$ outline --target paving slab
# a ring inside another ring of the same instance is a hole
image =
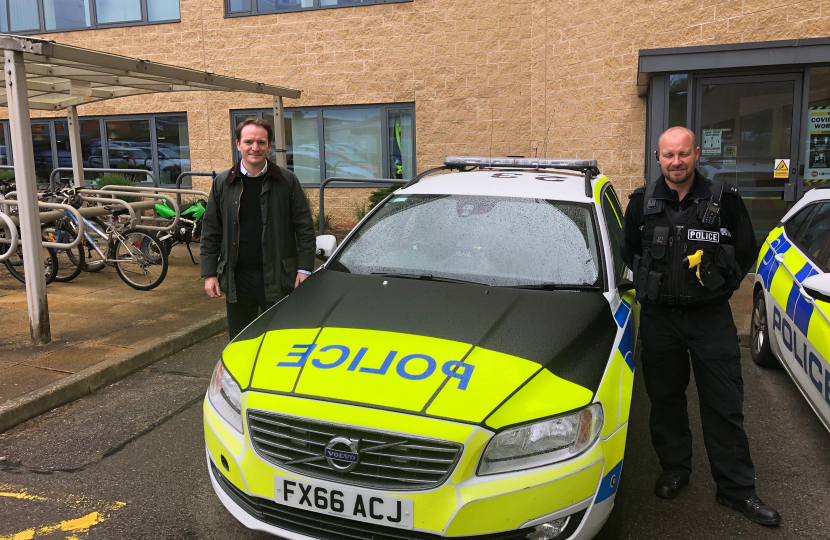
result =
[[[5,402],[21,396],[48,384],[68,376],[70,374],[18,364],[0,371],[0,402]]]
[[[47,288],[52,340],[48,345],[34,346],[30,341],[25,286],[14,279],[0,265],[0,327],[3,331],[0,341],[0,432],[15,424],[53,407],[89,393],[182,348],[216,334],[227,336],[223,318],[225,303],[206,297],[198,265],[192,264],[185,248],[177,245],[171,254],[169,270],[164,282],[153,291],[138,291],[125,284],[111,267],[95,273],[83,273],[70,283],[52,283]],[[198,258],[198,244],[193,251]]]
[[[85,342],[75,346],[68,346],[62,349],[25,361],[24,365],[46,369],[58,370],[70,373],[76,373],[98,363],[102,357],[107,357],[121,354],[129,350],[129,346],[116,347],[110,344],[98,344],[94,342]]]

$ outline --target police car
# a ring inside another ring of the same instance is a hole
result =
[[[373,209],[337,248],[332,236],[318,236],[318,254],[327,261],[294,292],[257,319],[224,349],[203,404],[208,472],[216,494],[232,515],[247,527],[291,539],[427,540],[442,537],[489,540],[614,538],[620,515],[614,509],[623,466],[634,370],[633,354],[638,314],[629,273],[619,258],[622,210],[609,179],[598,172],[595,161],[468,158],[446,158],[449,174],[417,177]]]
[[[778,227],[772,230],[760,251],[754,286],[754,301],[751,322],[751,352],[754,362],[765,367],[783,365],[826,427],[830,429],[830,321],[830,188],[816,188],[809,191],[784,217]]]

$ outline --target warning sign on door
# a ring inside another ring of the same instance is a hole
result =
[[[789,178],[789,173],[790,159],[775,159],[774,178]]]

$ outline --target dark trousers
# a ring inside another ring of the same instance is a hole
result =
[[[692,439],[688,418],[686,392],[690,378],[690,357],[698,392],[703,433],[712,475],[719,489],[727,498],[744,499],[755,497],[755,474],[744,429],[742,408],[744,395],[737,333],[728,301],[715,304],[691,308],[643,305],[641,312],[642,366],[646,389],[651,401],[650,425],[652,441],[663,470],[679,470],[691,473]]]
[[[258,317],[260,313],[265,311],[277,303],[265,301],[264,275],[262,271],[254,271],[236,268],[235,273],[236,292],[237,300],[234,304],[226,301],[226,306],[228,322],[228,330],[231,341],[246,327]]]

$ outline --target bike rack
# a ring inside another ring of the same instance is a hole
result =
[[[6,214],[11,214],[11,204],[4,203],[9,195],[16,195],[16,191],[12,191],[7,193],[6,195],[0,194],[0,210]],[[16,200],[15,198],[11,200]]]
[[[334,181],[339,182],[365,183],[376,184],[385,184],[389,185],[402,184],[407,184],[411,180],[395,179],[371,179],[359,178],[337,177],[332,177],[324,180],[319,187],[319,215],[318,219],[319,227],[319,234],[324,235],[325,216],[324,209],[324,191],[327,184]]]
[[[146,191],[151,188],[143,188],[137,187],[135,191],[105,190],[84,189],[78,190],[84,201],[101,204],[114,203],[119,204],[127,208],[130,214],[132,227],[151,231],[170,232],[177,226],[180,215],[179,207],[173,198],[168,196],[157,193],[135,193],[142,190]],[[165,227],[146,225],[141,224],[142,220],[151,221],[158,221],[159,218],[141,216],[137,217],[133,208],[130,204],[120,199],[105,197],[86,197],[82,195],[98,195],[129,197],[138,196],[146,198],[162,199],[170,203],[176,214],[169,226]],[[153,189],[166,189],[164,188],[152,188]]]
[[[154,172],[143,169],[124,169],[102,168],[85,168],[82,172],[99,172],[125,174],[143,174],[149,177],[152,181],[154,187],[159,187],[159,181],[153,173]],[[49,181],[50,187],[50,191],[54,192],[55,188],[55,177],[61,172],[73,172],[72,167],[60,167],[55,169],[51,172]]]
[[[207,172],[203,172],[185,171],[177,177],[175,185],[177,190],[181,188],[181,182],[184,177],[189,176],[210,176],[213,178],[217,177],[215,171],[209,173]],[[177,195],[177,203],[181,205],[181,199],[180,195]],[[206,198],[209,195],[205,194]],[[198,193],[204,193],[203,191]]]
[[[49,203],[38,201],[39,208],[61,209],[73,213],[78,223],[78,233],[74,241],[70,243],[53,242],[41,241],[42,245],[47,248],[64,249],[72,249],[81,243],[83,239],[84,228],[83,219],[79,211],[70,205],[58,203]],[[9,216],[0,211],[0,218],[15,229],[16,236],[16,226]],[[4,205],[19,205],[18,200],[5,200]],[[12,242],[10,239],[0,239],[0,244],[8,244]]]
[[[0,243],[4,244],[7,242],[11,244],[8,250],[4,253],[0,254],[0,262],[7,259],[17,250],[19,238],[16,226],[9,216],[2,212],[0,212],[0,218],[5,224],[8,231],[11,236],[11,240],[6,238],[0,239]]]
[[[208,193],[198,190],[170,188],[154,188],[134,186],[104,186],[101,191],[111,191],[122,190],[138,192],[147,191],[151,191],[157,193],[175,193],[177,196],[177,203],[180,204],[180,198],[182,194],[200,195],[205,197],[206,199],[209,197]],[[165,220],[166,218],[155,217],[151,219],[155,221]],[[174,208],[177,213],[177,220],[180,216],[180,211],[178,207]],[[172,225],[175,226],[177,222]]]
[[[178,195],[186,194],[197,195],[201,195],[205,197],[209,197],[208,193],[200,190],[173,188],[155,188],[136,186],[121,186],[109,185],[101,188],[101,191],[132,191],[137,192],[148,191],[156,193],[174,193]],[[180,205],[180,201],[176,202]]]

